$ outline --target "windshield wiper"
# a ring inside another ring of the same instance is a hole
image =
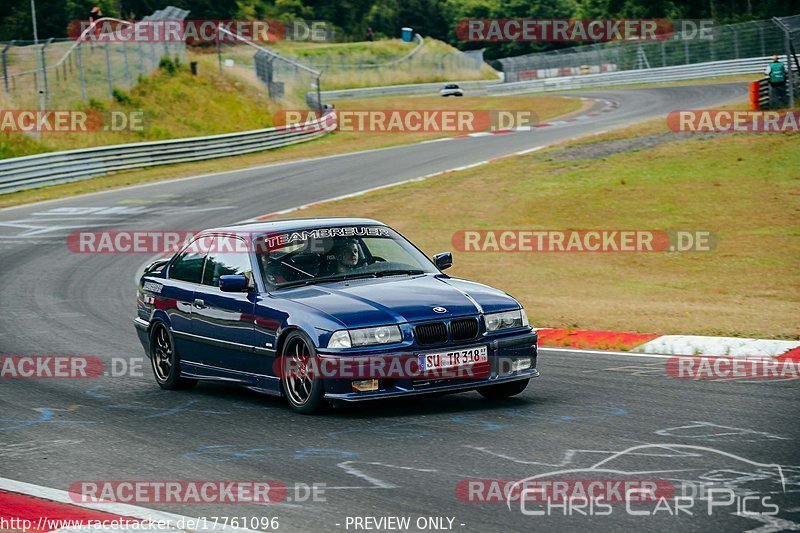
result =
[[[380,277],[394,275],[404,275],[402,274],[411,275],[415,275],[424,274],[424,270],[418,269],[393,269],[391,270],[386,270],[375,272],[375,277]]]
[[[284,283],[277,286],[278,289],[293,287],[330,282],[337,282],[360,278],[371,278],[375,277],[375,273],[360,273],[356,274],[348,274],[336,276],[317,277],[317,278],[298,280]]]
[[[320,283],[345,281],[354,279],[373,278],[395,275],[416,275],[425,274],[424,270],[418,269],[392,269],[373,272],[364,272],[349,274],[344,274],[336,276],[330,276],[293,281],[280,284],[275,288],[279,289],[310,285]]]
[[[308,279],[286,282],[276,285],[276,289],[290,288],[294,287],[310,285],[315,283],[320,280],[316,278],[311,278],[313,279]]]

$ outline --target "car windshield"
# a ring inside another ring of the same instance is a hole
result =
[[[348,226],[308,229],[265,235],[256,239],[255,245],[260,268],[269,290],[279,288],[358,278],[380,277],[389,275],[408,276],[439,272],[435,266],[418,250],[395,231],[385,226]]]

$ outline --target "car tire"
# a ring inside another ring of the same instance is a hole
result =
[[[521,393],[524,391],[531,379],[524,379],[480,388],[478,391],[484,398],[492,400],[503,399],[511,397]]]
[[[163,390],[174,390],[190,388],[197,384],[197,380],[181,377],[180,366],[180,358],[175,347],[174,339],[170,330],[163,323],[157,323],[152,329],[150,336],[150,360],[156,382]]]
[[[281,362],[281,384],[284,394],[291,409],[296,412],[309,415],[319,414],[327,410],[329,404],[324,398],[324,382],[322,378],[310,376],[299,376],[294,370],[288,371],[286,369],[298,369],[301,364],[306,367],[305,361],[311,358],[316,358],[316,350],[309,337],[302,332],[296,330],[289,333],[282,345]],[[287,358],[293,358],[292,362]]]

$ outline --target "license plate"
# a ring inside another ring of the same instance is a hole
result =
[[[421,369],[425,371],[453,368],[475,364],[488,362],[488,353],[486,345],[472,348],[451,351],[439,353],[423,354],[419,356],[419,361]]]

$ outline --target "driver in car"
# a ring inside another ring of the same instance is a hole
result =
[[[357,242],[351,239],[347,239],[336,244],[335,251],[335,273],[346,273],[351,271],[357,267],[359,263],[359,248]]]

